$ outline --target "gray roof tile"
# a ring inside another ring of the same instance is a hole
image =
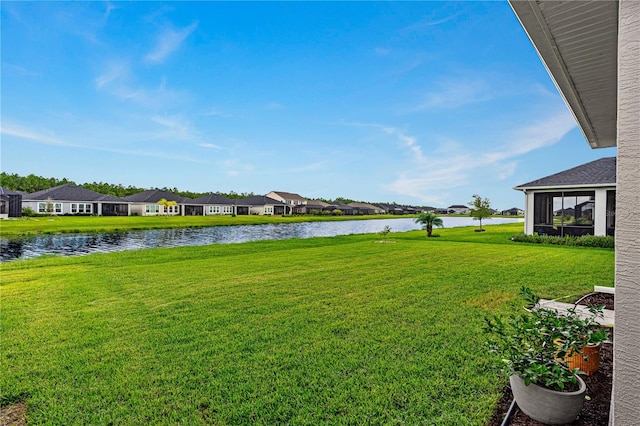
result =
[[[533,187],[576,186],[607,184],[616,184],[616,157],[605,157],[555,174],[548,176],[517,186],[516,189]]]

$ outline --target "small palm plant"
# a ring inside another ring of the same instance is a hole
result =
[[[425,228],[427,233],[427,237],[432,237],[433,226],[439,227],[443,227],[443,222],[441,218],[430,212],[424,212],[419,215],[415,220],[416,223],[421,223]]]
[[[169,207],[176,206],[178,202],[174,201],[169,201],[163,198],[157,202],[159,204],[163,206],[164,207],[165,215],[168,219],[169,215]]]

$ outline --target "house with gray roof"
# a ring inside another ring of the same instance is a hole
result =
[[[285,214],[292,214],[295,207],[303,205],[307,203],[307,200],[299,194],[280,191],[272,191],[265,195],[272,199],[278,200],[286,205]]]
[[[0,187],[0,219],[6,219],[12,217],[22,217],[22,200],[23,194],[18,192],[12,191],[2,187]]]
[[[143,216],[172,215],[179,215],[186,216],[197,215],[201,216],[204,215],[204,206],[196,203],[192,199],[159,189],[151,189],[122,198],[131,203],[131,214]],[[162,199],[176,202],[176,205],[165,207],[158,203]]]
[[[235,200],[230,199],[216,193],[210,193],[210,194],[191,200],[195,204],[199,204],[203,205],[204,215],[230,215],[237,214],[236,211]]]
[[[64,184],[51,188],[22,196],[22,207],[26,207],[30,208],[37,213],[56,215],[97,215],[110,216],[123,215],[125,216],[130,214],[130,202],[112,195],[107,195],[99,193],[71,184]]]
[[[245,198],[236,200],[235,201],[236,206],[238,206],[238,211],[241,211],[240,207],[248,207],[248,214],[255,215],[281,215],[285,214],[286,204],[278,200],[265,196],[250,196]],[[237,213],[241,215],[245,213]]]
[[[452,205],[447,208],[447,213],[450,214],[470,214],[470,209],[468,206],[464,205]]]
[[[616,157],[606,157],[548,176],[517,186],[513,189],[523,191],[525,198],[525,233],[530,234],[536,233],[551,235],[614,235],[615,224],[616,174]]]
[[[383,214],[385,210],[381,208],[368,203],[357,202],[353,202],[348,204],[354,211],[354,214],[358,215],[362,215]]]

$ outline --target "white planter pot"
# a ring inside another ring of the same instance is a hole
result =
[[[516,402],[519,408],[527,415],[533,419],[546,424],[553,425],[564,424],[573,422],[578,415],[581,409],[585,398],[586,390],[586,383],[579,377],[577,377],[580,388],[576,391],[572,392],[561,392],[552,390],[533,384],[526,386],[523,379],[513,374],[510,378],[511,388]]]

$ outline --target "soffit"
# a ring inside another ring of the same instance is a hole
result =
[[[617,47],[618,1],[574,1],[508,0],[511,6],[538,52],[544,64],[572,112],[592,149],[616,146],[617,92]]]

